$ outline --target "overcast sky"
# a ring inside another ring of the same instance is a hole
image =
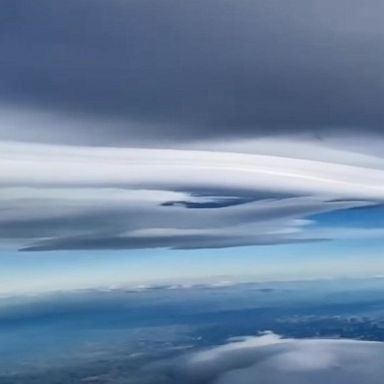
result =
[[[61,112],[68,120],[77,116],[114,122],[94,127],[67,127],[67,133],[57,132],[56,142],[65,139],[71,142],[118,144],[129,144],[132,140],[156,142],[160,139],[181,140],[269,135],[280,133],[338,131],[348,134],[372,131],[382,134],[384,83],[382,72],[384,60],[382,13],[384,5],[380,0],[333,0],[257,1],[198,0],[192,1],[158,0],[69,0],[64,2],[48,0],[3,0],[1,4],[0,35],[1,58],[0,63],[1,82],[0,99],[4,107],[41,109],[45,112]],[[36,140],[55,139],[51,126],[45,129],[39,130],[26,134]],[[19,134],[2,129],[2,137]]]

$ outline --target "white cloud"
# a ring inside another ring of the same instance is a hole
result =
[[[162,186],[167,185],[220,188],[243,188],[257,190],[264,189],[300,193],[318,193],[353,198],[384,199],[384,170],[343,164],[280,156],[189,150],[160,149],[72,147],[31,144],[10,143],[2,142],[0,146],[1,157],[0,164],[2,170],[1,179],[2,184],[55,185],[83,185],[87,184],[108,186],[112,184],[122,184],[126,186]]]
[[[311,143],[310,151],[304,146],[300,154],[298,145],[292,151],[292,143],[280,153],[272,145],[272,138],[262,154],[195,150],[83,147],[11,142],[0,142],[0,183],[1,187],[0,204],[1,211],[0,224],[2,242],[31,250],[60,249],[114,249],[154,247],[185,248],[204,248],[283,243],[341,238],[382,236],[382,230],[370,231],[357,228],[352,231],[342,228],[336,230],[314,229],[306,217],[320,213],[371,205],[373,200],[384,201],[384,177],[383,160],[372,156],[360,165],[361,156],[354,158],[351,152],[333,150],[332,162],[311,154],[321,154],[321,146]],[[252,197],[247,201],[241,201],[243,195],[256,196],[261,190],[264,194],[263,198]],[[206,196],[193,193],[197,190],[214,191]],[[190,208],[191,203],[199,206],[194,209]],[[208,205],[221,204],[220,208]]]
[[[373,342],[342,339],[286,339],[269,332],[259,337],[247,337],[230,340],[228,344],[189,354],[158,365],[155,369],[168,372],[171,376],[184,383],[231,384],[321,384],[325,383],[332,384],[381,384],[384,373],[382,362],[384,355],[384,344],[379,342]]]
[[[202,141],[190,144],[184,148],[195,149],[201,149],[213,151],[255,154],[260,154],[318,161],[328,163],[335,163],[362,167],[384,169],[384,162],[382,150],[383,140],[380,136],[371,134],[363,136],[330,135],[329,132],[326,136],[316,137],[306,134],[296,135],[267,137],[219,141]]]

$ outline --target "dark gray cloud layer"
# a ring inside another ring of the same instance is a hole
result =
[[[89,143],[128,143],[133,137],[148,138],[186,139],[230,135],[250,136],[263,134],[341,129],[346,132],[364,132],[368,129],[380,132],[384,122],[382,103],[384,88],[382,72],[384,61],[382,16],[384,4],[377,0],[340,0],[250,1],[196,0],[192,1],[118,0],[69,0],[65,1],[39,0],[3,0],[0,5],[0,98],[4,104],[37,106],[66,112],[104,116],[126,122],[116,127],[85,127]]]

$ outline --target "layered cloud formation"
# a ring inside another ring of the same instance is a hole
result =
[[[125,148],[80,147],[4,142],[0,144],[1,156],[0,160],[2,193],[0,199],[2,213],[0,223],[2,243],[28,250],[85,249],[121,249],[166,247],[183,249],[275,244],[354,237],[381,237],[384,231],[379,228],[374,230],[334,228],[330,230],[317,227],[307,218],[314,215],[338,210],[373,206],[384,199],[384,175],[383,158],[328,148],[312,142],[311,155],[303,151],[297,157],[293,151],[290,157],[276,152],[278,141],[269,154],[244,153],[220,150]],[[332,162],[321,159],[322,149],[333,152]]]
[[[384,354],[384,343],[349,340],[333,339],[284,339],[272,333],[267,333],[259,337],[248,337],[235,339],[224,345],[187,355],[181,358],[159,364],[156,368],[159,374],[169,378],[167,383],[180,382],[191,384],[197,383],[218,384],[251,384],[255,383],[266,384],[321,384],[325,382],[331,384],[359,384],[363,383],[380,384],[384,373],[382,362]]]
[[[383,123],[382,42],[384,30],[380,16],[384,6],[377,0],[365,2],[340,0],[336,1],[297,0],[289,4],[284,0],[264,1],[238,0],[148,1],[54,0],[19,1],[5,0],[0,4],[0,188],[0,246],[28,250],[166,248],[208,248],[382,236],[384,229],[344,228],[344,222],[332,230],[316,225],[313,216],[323,213],[369,206],[381,203],[384,197]]]

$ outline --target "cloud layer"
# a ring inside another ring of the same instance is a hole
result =
[[[0,240],[2,246],[32,250],[83,249],[180,248],[185,249],[285,243],[356,237],[380,237],[383,230],[318,228],[311,220],[314,214],[368,206],[384,199],[384,160],[382,155],[384,114],[381,103],[384,93],[382,70],[384,60],[382,15],[383,5],[379,0],[357,1],[306,0],[238,1],[206,0],[183,1],[55,0],[17,1],[5,0],[0,5],[0,200]]]
[[[80,147],[4,142],[0,144],[1,155],[0,160],[2,193],[0,199],[1,218],[0,223],[2,243],[28,250],[169,248],[190,249],[275,244],[354,237],[380,237],[384,231],[379,228],[373,231],[356,228],[351,232],[342,228],[331,229],[318,228],[307,218],[317,214],[360,207],[368,207],[384,199],[384,172],[381,158],[365,155],[354,157],[354,153],[334,150],[332,162],[305,156],[289,157],[276,154],[276,145],[271,154],[263,154],[197,150],[193,149],[164,149]],[[321,147],[312,143],[312,157],[321,152]],[[359,165],[362,156],[368,163]]]
[[[79,126],[66,132],[53,132],[49,125],[25,133],[30,139],[117,145],[129,145],[133,142],[183,141],[187,140],[238,136],[247,137],[296,132],[339,132],[343,134],[374,132],[381,134],[384,121],[382,103],[384,88],[382,72],[384,57],[382,45],[384,30],[380,16],[384,6],[379,0],[366,0],[363,5],[359,0],[298,0],[288,3],[284,0],[262,1],[239,0],[235,2],[216,0],[177,1],[173,0],[156,1],[82,0],[55,1],[49,0],[21,1],[3,0],[0,6],[0,46],[2,53],[0,64],[0,102],[23,110],[27,107],[62,112],[67,116],[84,115],[120,122],[116,125]],[[2,130],[1,137],[16,137],[18,132]]]
[[[359,384],[364,383],[377,384],[381,383],[384,372],[382,361],[384,354],[384,343],[336,339],[284,339],[272,333],[267,333],[259,337],[248,337],[231,340],[228,344],[212,348],[205,351],[190,354],[158,365],[156,369],[164,375],[170,377],[169,382],[220,384],[305,384],[309,383],[318,384],[326,382],[330,384]]]

